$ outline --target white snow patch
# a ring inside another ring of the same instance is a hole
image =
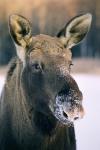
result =
[[[80,88],[83,93],[83,103],[85,110],[86,113],[83,119],[75,123],[76,134],[77,146],[77,150],[100,150],[100,76],[90,75],[86,75],[82,74],[84,75],[74,75],[74,77],[78,84]]]
[[[5,77],[2,75],[0,75],[0,94],[1,92],[5,81]]]

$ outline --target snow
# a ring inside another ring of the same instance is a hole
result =
[[[73,75],[78,84],[80,88],[83,93],[84,98],[83,103],[85,110],[86,113],[83,119],[78,121],[76,121],[75,126],[76,135],[77,145],[77,150],[100,150],[100,116],[100,76],[93,75],[81,74],[75,74],[77,75]],[[3,85],[5,80],[4,76],[0,76],[0,91],[1,93],[2,87]]]
[[[85,110],[85,115],[83,119],[75,123],[76,133],[77,146],[77,150],[100,150],[100,117],[100,76],[90,75],[75,75],[75,78],[79,86],[83,93],[84,98],[83,101],[84,106]]]
[[[0,94],[2,90],[2,86],[3,87],[5,81],[5,77],[2,75],[0,75]]]

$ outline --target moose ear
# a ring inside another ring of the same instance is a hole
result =
[[[9,19],[9,26],[11,35],[16,44],[25,48],[26,47],[28,46],[32,39],[31,36],[32,38],[32,33],[30,23],[27,19],[19,15],[13,14],[15,15],[11,15]]]
[[[82,41],[88,32],[91,24],[92,19],[92,15],[89,13],[87,14],[77,16],[70,21],[58,34],[58,35],[56,36],[60,38],[62,43],[68,48],[70,48]]]

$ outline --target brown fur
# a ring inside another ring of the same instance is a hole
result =
[[[78,87],[77,83],[70,74],[70,66],[72,63],[72,56],[71,51],[69,47],[69,43],[72,45],[77,43],[73,43],[75,40],[73,36],[68,39],[61,31],[60,34],[61,38],[55,37],[51,37],[47,35],[39,35],[32,37],[31,33],[30,24],[28,20],[23,17],[18,15],[12,15],[9,22],[10,26],[10,31],[13,38],[17,45],[17,51],[18,57],[14,58],[10,66],[4,88],[1,96],[0,105],[0,150],[76,150],[76,145],[74,129],[73,122],[75,119],[83,117],[82,94]],[[90,14],[76,17],[71,22],[72,29],[77,26],[77,19],[79,23],[78,25],[80,37],[81,35],[80,41],[86,33],[89,25],[89,22],[87,21],[86,27],[83,32],[80,33],[80,28],[85,19],[90,19]],[[64,41],[66,41],[66,44],[62,42],[62,36]],[[71,28],[68,23],[68,32],[70,28]],[[66,46],[68,42],[68,47]],[[79,36],[78,41],[79,43]]]

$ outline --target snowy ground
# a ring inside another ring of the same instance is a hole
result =
[[[78,150],[100,150],[100,76],[90,75],[76,75],[75,78],[77,81],[81,90],[82,90],[84,98],[84,106],[86,114],[83,120],[78,121],[75,125],[76,127],[76,131],[78,147]]]
[[[100,150],[100,76],[91,75],[81,74],[76,74],[78,75],[74,75],[74,77],[78,83],[78,84],[80,88],[83,93],[84,99],[84,106],[86,114],[84,118],[81,120],[76,122],[75,124],[76,132],[77,146],[77,150]],[[0,78],[0,91],[1,93],[2,86],[4,82],[4,76],[1,75]]]
[[[0,75],[0,93],[1,93],[3,85],[4,85],[5,79],[3,75]]]

